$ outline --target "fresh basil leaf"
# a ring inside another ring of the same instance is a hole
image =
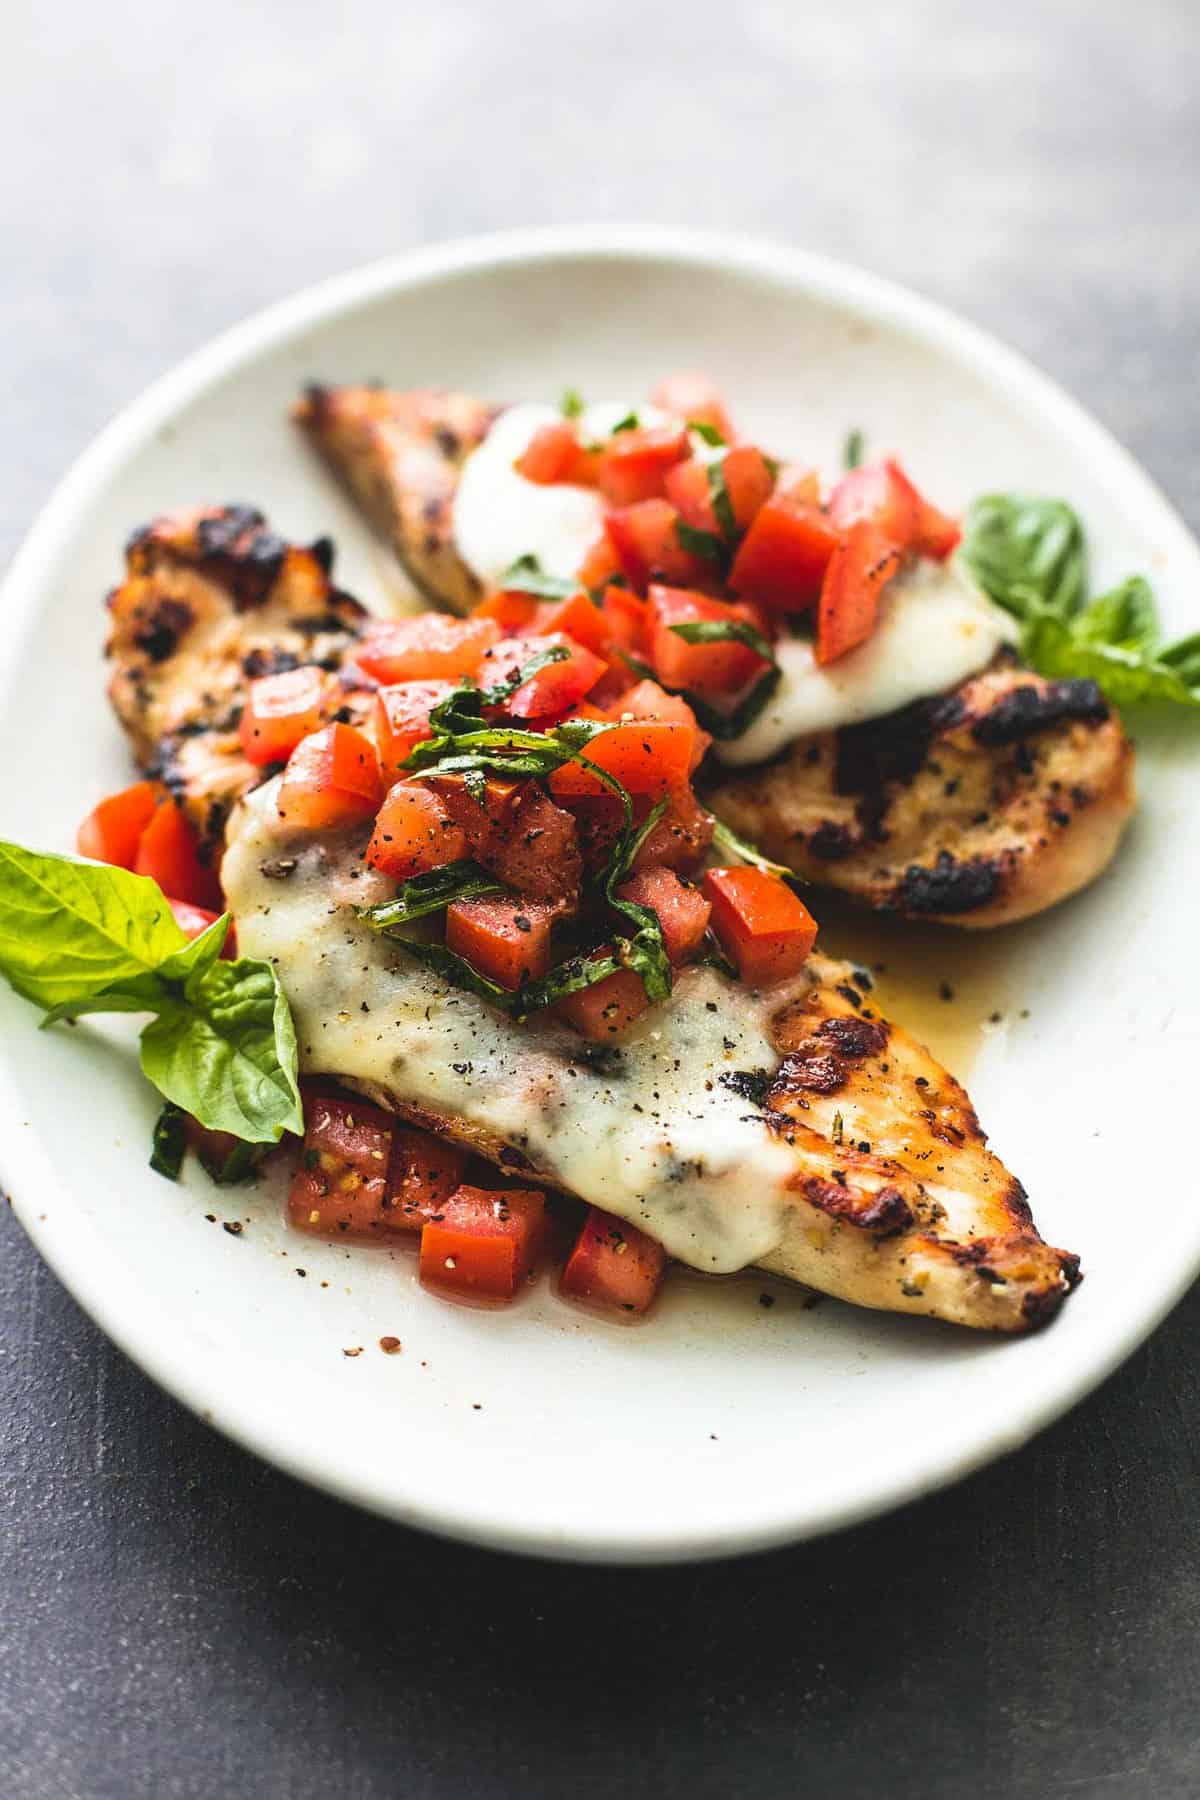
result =
[[[720,537],[703,529],[695,528],[682,518],[677,518],[675,525],[676,536],[680,547],[689,553],[700,557],[723,569],[728,561],[728,547]]]
[[[1153,591],[1144,577],[1134,575],[1106,593],[1092,599],[1071,621],[1072,635],[1089,644],[1108,644],[1139,652],[1149,651],[1158,639],[1158,617]]]
[[[694,419],[687,419],[686,426],[688,431],[700,437],[705,444],[715,448],[724,447],[727,441],[718,429],[708,422]]]
[[[119,980],[98,992],[61,1002],[48,1010],[42,1022],[43,1028],[92,1013],[115,1012],[155,1012],[176,1002],[187,980],[208,968],[219,956],[232,921],[226,912],[194,940],[185,940],[181,947],[163,960],[156,969]]]
[[[454,901],[478,898],[502,892],[502,885],[472,860],[463,859],[401,882],[396,898],[358,910],[358,917],[378,931],[386,931],[443,909]]]
[[[843,455],[844,468],[848,471],[853,471],[862,464],[865,453],[865,438],[863,432],[857,428],[850,431],[845,440]]]
[[[639,428],[639,417],[635,410],[625,415],[613,425],[610,436]]]
[[[768,858],[751,843],[742,837],[720,819],[715,819],[712,841],[723,850],[737,856],[741,861],[768,873],[790,881],[798,880],[793,870]]]
[[[723,460],[715,459],[707,463],[707,476],[710,505],[719,528],[727,543],[732,543],[738,536],[737,522],[725,479]]]
[[[1067,620],[1079,609],[1086,594],[1087,560],[1083,530],[1076,512],[1063,500],[1016,494],[990,494],[977,499],[968,510],[961,553],[978,583],[993,600],[1023,620],[1035,604]]]
[[[1162,647],[1157,652],[1159,662],[1172,669],[1184,682],[1189,689],[1200,689],[1200,633],[1194,633],[1173,643]]]
[[[273,965],[242,957],[232,961],[218,960],[194,971],[182,982],[182,993],[144,1029],[141,1040],[142,1070],[167,1098],[187,1109],[205,1128],[225,1131],[252,1143],[276,1142],[285,1130],[303,1133],[303,1118],[296,1075],[297,1061],[294,1025]]]
[[[736,641],[751,649],[772,667],[776,661],[773,646],[753,625],[743,619],[687,621],[669,626],[670,631],[692,645],[726,641]]]
[[[578,590],[579,582],[553,576],[545,571],[536,555],[527,554],[516,559],[504,574],[499,585],[503,591],[521,592],[536,597],[553,599],[566,598]]]
[[[560,409],[563,416],[569,420],[576,420],[581,417],[585,409],[583,398],[576,388],[568,388],[563,391],[560,402]]]
[[[1045,608],[1032,612],[1026,622],[1023,646],[1028,660],[1039,672],[1055,678],[1094,679],[1108,698],[1118,705],[1134,705],[1164,702],[1188,707],[1200,705],[1200,687],[1191,686],[1182,670],[1196,666],[1186,657],[1179,668],[1167,659],[1171,652],[1158,653],[1090,640],[1078,634],[1071,623]],[[1200,661],[1200,649],[1191,653]]]
[[[64,856],[31,851],[12,843],[0,841],[0,971],[20,995],[44,1007],[96,992],[117,981],[150,972],[187,941],[155,882],[111,866],[80,862]]]
[[[154,1127],[149,1165],[154,1171],[173,1181],[177,1181],[181,1173],[186,1147],[185,1129],[187,1116],[183,1109],[168,1101],[163,1106]]]

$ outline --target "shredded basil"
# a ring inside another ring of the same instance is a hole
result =
[[[725,641],[735,641],[749,648],[769,664],[775,665],[776,660],[772,644],[748,621],[736,618],[728,620],[707,620],[689,621],[671,625],[668,629],[689,644],[703,644]]]
[[[725,851],[734,854],[742,861],[768,873],[790,881],[798,880],[791,869],[768,858],[750,842],[742,837],[721,820],[717,819],[714,824],[713,841]]]
[[[676,538],[682,549],[716,565],[723,572],[728,562],[728,547],[720,537],[713,533],[692,526],[680,517],[675,524]]]
[[[848,471],[856,470],[862,463],[865,453],[865,438],[863,432],[857,428],[850,431],[845,440],[843,455],[844,468]]]
[[[535,597],[552,599],[565,598],[578,591],[579,583],[550,575],[543,569],[538,557],[530,553],[517,558],[505,572],[499,585],[503,591],[525,593]]]
[[[693,433],[700,437],[704,443],[712,447],[724,447],[727,441],[718,429],[708,422],[689,418],[686,422],[688,431]]]
[[[560,409],[564,417],[569,420],[576,420],[581,417],[585,409],[583,398],[577,389],[569,387],[563,391],[560,402]]]
[[[375,905],[358,909],[358,916],[376,930],[387,931],[443,909],[455,901],[489,896],[503,891],[501,884],[472,860],[464,858],[402,882],[395,898]]]
[[[738,526],[726,483],[722,459],[715,459],[707,464],[707,477],[710,503],[719,528],[727,543],[731,543],[738,537]]]
[[[611,431],[611,436],[639,428],[639,418],[636,411],[630,411],[614,424]]]

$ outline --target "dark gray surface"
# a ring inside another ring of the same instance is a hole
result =
[[[1024,1452],[946,1495],[830,1542],[739,1565],[638,1573],[549,1568],[451,1548],[360,1517],[266,1470],[179,1411],[99,1338],[6,1217],[1,1221],[0,1792],[41,1800],[233,1795],[458,1797],[668,1795],[1186,1796],[1200,1792],[1198,1438],[1200,1292],[1093,1401]],[[829,251],[925,288],[1032,354],[1106,420],[1200,525],[1200,465],[1191,454],[1200,321],[1197,303],[1200,19],[1193,0],[1020,0],[1002,7],[952,0],[811,7],[789,0],[618,7],[546,0],[195,7],[12,0],[0,12],[0,384],[7,437],[0,497],[0,561],[8,556],[51,483],[117,405],[216,329],[299,284],[409,243],[517,223],[623,216],[747,228]],[[1153,1190],[1131,1198],[1139,1229],[1153,1229]]]

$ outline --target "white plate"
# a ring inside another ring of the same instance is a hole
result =
[[[121,1027],[38,1032],[32,1008],[0,994],[0,1161],[19,1216],[42,1253],[97,1322],[163,1385],[222,1430],[297,1475],[399,1520],[494,1545],[552,1556],[628,1560],[707,1556],[766,1546],[840,1526],[940,1485],[1021,1442],[1092,1387],[1161,1319],[1200,1265],[1200,1207],[1171,1147],[1193,1112],[1198,987],[1193,920],[1200,842],[1186,729],[1144,745],[1141,814],[1115,870],[1085,897],[1013,935],[1004,954],[1005,1022],[987,1037],[969,1078],[998,1151],[1026,1181],[1044,1235],[1083,1254],[1087,1280],[1050,1331],[1013,1343],[802,1300],[753,1279],[718,1288],[675,1280],[658,1315],[640,1328],[609,1327],[540,1290],[506,1313],[465,1311],[419,1290],[408,1253],[310,1244],[283,1230],[278,1192],[221,1193],[196,1174],[174,1189],[145,1168],[154,1105]],[[0,696],[6,782],[0,828],[24,842],[69,847],[75,821],[129,766],[101,689],[102,595],[117,577],[128,529],[156,512],[201,501],[254,500],[290,537],[334,532],[343,584],[382,604],[394,576],[351,510],[284,421],[285,408],[305,379],[451,383],[499,397],[639,394],[666,369],[699,364],[716,374],[748,430],[834,468],[847,427],[903,452],[917,479],[945,506],[997,485],[1063,493],[1080,508],[1092,534],[1097,579],[1148,568],[1173,630],[1193,624],[1200,554],[1165,501],[1108,436],[1041,376],[970,327],[887,284],[794,252],[664,231],[592,228],[472,241],[373,267],[286,302],[220,339],[138,400],[80,461],[38,521],[5,586]],[[237,1239],[205,1218],[246,1220]],[[400,1356],[377,1349],[384,1333],[402,1338]]]

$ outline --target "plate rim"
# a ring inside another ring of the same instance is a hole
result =
[[[10,629],[0,655],[0,685],[6,680],[39,606],[49,565],[110,476],[180,409],[213,384],[314,326],[386,296],[461,274],[569,258],[629,258],[775,278],[931,345],[999,392],[1022,395],[1101,476],[1125,487],[1128,512],[1150,516],[1163,550],[1200,570],[1200,548],[1169,499],[1102,423],[1027,359],[960,315],[890,280],[811,251],[742,234],[645,224],[597,223],[521,229],[455,238],[383,258],[328,278],[258,310],[188,354],[127,404],[79,455],[52,491],[15,554],[0,591]],[[322,1463],[319,1439],[303,1441],[294,1427],[277,1427],[220,1376],[223,1354],[197,1371],[172,1350],[158,1307],[136,1288],[102,1240],[63,1223],[72,1211],[71,1188],[54,1177],[40,1144],[23,1128],[5,1061],[0,1062],[0,1171],[15,1214],[38,1252],[97,1326],[175,1399],[243,1447],[311,1485],[385,1517],[452,1539],[543,1558],[628,1564],[699,1560],[760,1551],[848,1527],[953,1483],[1026,1441],[1089,1394],[1151,1334],[1200,1272],[1200,1222],[1188,1256],[1179,1256],[1168,1279],[1148,1270],[1151,1295],[1094,1351],[1049,1375],[1020,1416],[994,1424],[966,1449],[951,1446],[872,1486],[854,1501],[838,1499],[805,1513],[783,1505],[765,1522],[694,1528],[646,1524],[636,1533],[609,1534],[595,1521],[549,1529],[495,1514],[493,1494],[432,1506]]]

